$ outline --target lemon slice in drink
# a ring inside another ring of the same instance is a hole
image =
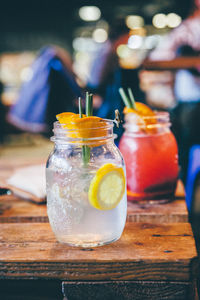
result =
[[[91,182],[88,193],[89,199],[90,204],[97,209],[102,210],[110,210],[116,207],[121,200],[123,196],[125,189],[125,177],[124,173],[123,168],[115,166],[114,164],[108,163],[99,168]]]

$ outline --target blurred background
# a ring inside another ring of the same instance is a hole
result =
[[[49,138],[52,134],[52,127],[56,114],[66,111],[78,112],[78,96],[84,100],[86,90],[94,94],[94,114],[101,117],[115,119],[114,110],[119,108],[122,118],[124,105],[119,94],[119,88],[131,88],[136,100],[147,104],[155,110],[163,110],[169,112],[171,121],[171,129],[175,136],[178,144],[179,154],[180,177],[186,189],[186,200],[190,215],[194,222],[193,228],[198,246],[200,243],[200,100],[200,0],[79,0],[38,0],[30,1],[20,0],[16,1],[2,0],[0,4],[0,158],[6,162],[12,157],[17,158],[21,157],[27,160],[31,157],[46,157],[52,148]],[[118,136],[117,143],[122,135],[123,126],[116,130]]]
[[[200,80],[199,72],[200,68],[199,52],[200,48],[200,17],[199,10],[200,4],[198,0],[142,0],[86,1],[75,0],[71,1],[58,0],[12,1],[1,1],[0,16],[0,89],[1,96],[0,103],[0,138],[1,144],[7,142],[13,134],[28,133],[40,134],[46,137],[51,135],[52,126],[56,114],[65,111],[77,111],[77,100],[79,96],[85,97],[85,90],[94,93],[94,109],[97,116],[108,118],[114,118],[114,111],[117,107],[122,113],[123,105],[118,92],[119,87],[131,87],[137,101],[146,103],[156,110],[166,110],[170,112],[172,124],[172,129],[177,139],[180,151],[180,164],[183,170],[181,177],[185,183],[189,151],[193,144],[200,144],[199,126]],[[118,133],[120,138],[123,129],[119,129]]]
[[[118,35],[127,33],[127,37],[118,42],[116,49],[116,53],[119,59],[121,67],[125,69],[132,69],[138,67],[143,59],[147,56],[150,50],[155,47],[163,36],[173,28],[179,25],[182,20],[188,15],[191,8],[191,0],[180,1],[166,0],[162,1],[156,0],[136,0],[132,1],[128,0],[104,1],[81,1],[75,0],[71,2],[58,0],[57,2],[51,0],[47,1],[24,1],[20,0],[16,1],[1,1],[0,18],[0,79],[4,86],[2,101],[4,105],[9,106],[16,102],[21,84],[25,81],[30,80],[31,74],[31,65],[41,48],[48,45],[56,45],[61,47],[69,53],[73,61],[73,69],[81,81],[82,86],[91,80],[91,65],[97,52],[104,47],[109,38],[110,31],[118,30]],[[126,30],[122,25],[127,26]],[[118,22],[119,28],[116,27]]]

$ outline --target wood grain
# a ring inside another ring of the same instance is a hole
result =
[[[52,149],[53,145],[54,144],[45,139],[37,138],[30,136],[21,137],[22,142],[27,142],[23,146],[19,141],[19,146],[4,146],[0,147],[0,184],[8,178],[16,168],[27,166],[31,164],[37,164],[44,163],[47,159],[48,155]],[[180,181],[178,181],[176,192],[177,199],[170,203],[149,205],[149,204],[144,205],[139,203],[132,202],[128,203],[128,211],[127,220],[131,222],[173,223],[178,222],[188,222],[188,215],[184,198],[184,188]],[[11,223],[40,222],[48,222],[46,209],[46,205],[38,205],[24,199],[12,195],[8,196],[0,196],[0,223]],[[18,142],[18,138],[16,138],[14,143]]]
[[[169,203],[161,204],[142,204],[134,202],[128,202],[127,221],[132,222],[141,222],[164,223],[188,222],[188,214],[184,197],[184,192],[183,187],[181,183],[179,183],[176,194],[180,196],[175,200]],[[46,208],[46,204],[41,204],[39,205],[32,202],[21,199],[12,195],[5,195],[0,197],[0,223],[14,223],[37,222],[48,222],[47,212]]]
[[[162,223],[171,223],[188,222],[188,214],[185,201],[184,199],[178,199],[169,203],[161,204],[156,204],[150,205],[152,204],[146,204],[144,205],[139,203],[129,202],[128,203],[128,209],[127,220],[130,222],[141,222]]]
[[[192,232],[189,224],[185,223],[171,224],[164,224],[160,225],[144,223],[128,223],[120,240],[112,244],[101,247],[89,249],[83,249],[69,246],[56,242],[55,238],[50,228],[49,224],[26,223],[24,224],[0,224],[0,279],[27,279],[34,278],[70,280],[157,280],[188,281],[196,276],[196,270],[197,266],[195,245]]]
[[[187,69],[196,69],[200,64],[200,57],[178,57],[172,60],[160,61],[162,60],[157,61],[153,61],[149,60],[148,59],[143,62],[143,66],[145,69],[152,70],[168,70]]]
[[[137,281],[122,281],[124,282],[116,281],[102,282],[63,282],[63,292],[67,299],[72,300],[103,300],[101,299],[108,300],[114,299],[117,300],[156,300],[164,299],[173,300],[194,299],[194,287],[192,283],[184,282],[169,282]]]
[[[0,196],[0,223],[23,223],[38,222],[36,223],[43,222],[48,222],[47,211],[46,204],[37,204],[27,200],[21,199],[12,195],[3,195],[5,196]]]

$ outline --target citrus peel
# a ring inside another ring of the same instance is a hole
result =
[[[155,133],[156,129],[151,126],[152,125],[157,123],[156,119],[156,115],[154,111],[149,107],[143,103],[139,102],[135,102],[135,105],[136,109],[132,108],[125,107],[123,111],[124,114],[127,115],[130,113],[134,114],[136,117],[136,121],[138,125],[142,125],[145,126],[145,131],[148,133]]]
[[[101,210],[109,210],[113,209],[118,205],[122,198],[124,194],[125,190],[125,177],[124,172],[122,167],[117,167],[115,164],[107,163],[98,169],[90,184],[88,195],[90,204],[95,208]]]
[[[63,113],[56,115],[57,120],[58,120],[62,127],[71,130],[71,132],[67,133],[68,136],[74,138],[90,139],[91,138],[99,138],[90,146],[95,147],[96,147],[104,143],[101,139],[103,137],[107,135],[107,133],[108,129],[106,127],[107,123],[101,118],[94,116],[90,116],[82,115],[82,118],[80,118],[79,114],[70,113],[66,112],[67,113]],[[84,141],[84,145],[90,143],[90,141]]]

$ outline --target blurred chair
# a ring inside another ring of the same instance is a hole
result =
[[[200,215],[200,145],[195,145],[190,148],[189,157],[189,162],[187,175],[186,188],[186,199],[187,207],[189,212],[192,217],[195,215]]]
[[[3,85],[1,81],[0,82],[0,144],[2,143],[4,138],[5,132],[5,108],[3,104],[2,105],[1,97],[3,90]]]
[[[15,105],[11,107],[7,117],[8,121],[15,126],[20,129],[27,132],[50,133],[56,114],[66,111],[76,111],[75,100],[82,95],[82,91],[78,84],[77,84],[75,76],[72,70],[72,65],[68,53],[64,50],[55,46],[50,46],[42,49],[31,67],[32,73],[30,80],[23,84],[17,101]]]
[[[186,200],[187,206],[189,213],[189,220],[191,224],[195,240],[198,253],[200,256],[200,145],[194,145],[194,146],[190,148],[188,168],[186,186]],[[198,288],[200,291],[200,284],[199,282],[198,284]],[[200,282],[200,278],[199,281]]]

